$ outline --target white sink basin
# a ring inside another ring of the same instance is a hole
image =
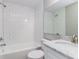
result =
[[[52,40],[51,42],[55,44],[61,45],[65,45],[77,47],[77,44],[75,44],[69,41],[64,40],[60,39],[62,40]]]
[[[61,40],[55,40],[57,41],[53,41],[53,42],[58,49],[59,47],[59,51],[64,53],[65,54],[70,56],[74,58],[75,59],[77,59],[78,54],[77,56],[78,53],[78,48],[77,44],[75,44],[69,41]]]

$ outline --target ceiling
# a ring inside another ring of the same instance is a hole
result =
[[[79,0],[56,0],[58,1],[55,0],[55,1],[55,3],[52,2],[48,3],[48,4],[45,8],[47,9],[44,9],[52,12],[53,12],[63,7],[65,7],[78,1]],[[53,2],[54,0],[52,0]],[[51,1],[51,0],[50,0],[50,1]]]
[[[26,5],[32,7],[36,7],[40,4],[38,3],[42,0],[3,0],[6,2],[10,2],[22,5]]]
[[[73,3],[78,0],[46,0],[44,1],[48,3],[46,4],[47,10],[52,11],[56,11],[54,10],[61,8],[59,7],[63,7]],[[22,5],[33,7],[35,8],[39,6],[42,0],[4,0],[4,2],[10,2]]]

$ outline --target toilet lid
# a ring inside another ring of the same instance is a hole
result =
[[[39,50],[33,50],[35,51],[31,51],[28,55],[29,58],[40,58],[44,56],[44,55],[43,51]]]

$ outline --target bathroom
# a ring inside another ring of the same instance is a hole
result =
[[[42,53],[43,51],[43,58],[36,58],[39,59],[58,59],[56,58],[51,57],[47,54],[48,52],[47,53],[45,49],[49,47],[45,47],[45,46],[49,46],[49,42],[51,46],[52,44],[50,43],[54,42],[52,40],[60,39],[59,41],[63,42],[62,41],[61,39],[66,39],[66,42],[74,44],[78,42],[73,43],[69,41],[73,40],[71,39],[73,36],[77,36],[78,32],[78,23],[77,25],[78,19],[78,14],[77,16],[78,10],[77,11],[78,5],[77,7],[78,1],[76,0],[69,0],[71,1],[67,0],[63,1],[64,0],[0,0],[0,59],[31,59],[27,57],[29,56],[28,55],[31,51],[36,50],[41,50]],[[68,57],[66,58],[61,57],[61,59],[68,59]],[[73,46],[74,50],[78,48],[79,47],[74,48]],[[50,54],[53,55],[53,53]],[[74,54],[77,55],[77,54],[78,53]],[[73,20],[75,19],[76,21]],[[47,45],[45,44],[48,43]],[[51,52],[50,48],[49,49]],[[73,59],[72,57],[71,59]],[[72,54],[73,56],[73,53]]]

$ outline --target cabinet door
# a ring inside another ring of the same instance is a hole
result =
[[[65,55],[58,52],[54,49],[44,45],[42,47],[45,53],[45,58],[48,59],[73,59],[69,57],[68,57]]]

